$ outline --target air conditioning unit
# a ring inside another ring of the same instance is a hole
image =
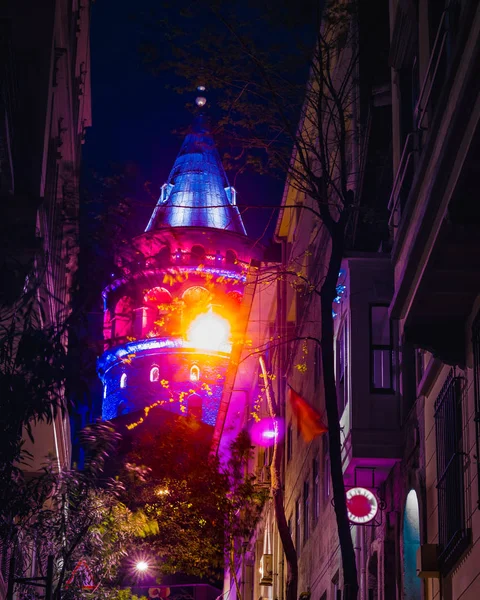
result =
[[[270,554],[263,554],[260,560],[260,570],[259,568],[260,575],[260,585],[272,586],[273,582],[273,578],[272,555]]]
[[[422,544],[417,551],[417,575],[421,578],[440,578],[440,571],[438,561],[438,545],[434,544]]]

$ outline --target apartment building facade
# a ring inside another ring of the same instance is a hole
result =
[[[38,3],[5,0],[0,7],[0,107],[0,217],[1,239],[0,262],[2,331],[4,337],[13,319],[17,319],[19,336],[23,326],[19,310],[28,294],[34,293],[33,310],[36,326],[61,329],[70,311],[78,251],[78,223],[81,150],[86,130],[91,124],[90,57],[89,37],[90,19],[90,1],[50,0]],[[59,412],[51,423],[38,422],[33,429],[34,443],[26,435],[25,448],[32,455],[21,468],[34,473],[39,470],[49,455],[54,456],[59,469],[70,467],[70,428],[68,416]],[[0,585],[0,597],[6,592],[9,554],[2,551]],[[66,333],[62,339],[66,348],[68,341]]]
[[[358,152],[351,145],[352,186],[359,215],[347,231],[347,248],[340,270],[333,312],[337,402],[341,428],[343,474],[347,496],[366,489],[372,512],[362,521],[350,514],[352,536],[356,559],[360,599],[474,599],[479,593],[479,356],[479,230],[478,205],[473,178],[479,158],[478,133],[479,101],[478,74],[480,9],[477,2],[391,1],[387,4],[358,3],[358,93],[355,111]],[[343,573],[332,497],[328,435],[321,435],[305,443],[286,395],[290,386],[324,416],[325,410],[320,345],[320,299],[297,282],[299,272],[311,291],[324,278],[330,243],[311,199],[287,182],[275,236],[283,248],[283,264],[297,274],[296,281],[277,281],[276,303],[271,312],[272,331],[289,343],[279,344],[269,354],[273,392],[282,408],[285,427],[283,477],[286,517],[298,558],[298,597],[320,600],[342,599]],[[245,598],[285,598],[286,564],[272,503],[268,504],[245,554]],[[272,451],[258,448],[258,463],[270,465]]]

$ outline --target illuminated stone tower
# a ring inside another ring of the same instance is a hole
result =
[[[108,420],[128,414],[129,428],[144,422],[152,409],[159,407],[180,414],[190,414],[209,425],[216,425],[233,343],[244,327],[244,292],[254,245],[247,237],[236,202],[236,192],[229,184],[210,131],[208,119],[200,114],[196,118],[183,144],[144,233],[132,240],[130,251],[118,258],[117,263],[122,274],[103,291],[105,351],[98,363],[98,371],[103,384],[103,419]]]

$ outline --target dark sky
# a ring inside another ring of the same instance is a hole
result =
[[[142,41],[141,19],[131,20],[132,11],[137,11],[137,16],[150,8],[159,6],[154,0],[98,0],[92,6],[91,40],[93,125],[87,134],[87,140],[84,149],[84,169],[87,173],[93,170],[103,175],[112,174],[111,163],[135,165],[138,203],[133,218],[132,229],[135,234],[141,233],[146,225],[154,204],[143,192],[144,181],[153,181],[152,190],[156,193],[167,178],[181,144],[182,139],[172,131],[187,126],[192,118],[184,106],[195,97],[193,89],[191,98],[182,97],[165,87],[169,82],[168,72],[154,78],[142,64],[139,48]],[[245,175],[236,182],[239,204],[256,205],[280,205],[284,182],[250,174]],[[249,235],[255,239],[262,235],[271,212],[256,208],[247,211],[243,217]],[[269,228],[265,242],[273,232],[273,222]]]

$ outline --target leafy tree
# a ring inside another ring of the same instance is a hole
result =
[[[66,319],[61,320],[59,325],[42,325],[44,317],[41,304],[38,300],[41,278],[30,273],[23,293],[13,306],[3,305],[0,309],[0,395],[2,399],[2,410],[0,416],[0,424],[3,434],[0,440],[0,494],[8,488],[9,482],[19,471],[15,461],[24,461],[29,458],[25,455],[24,438],[25,433],[33,442],[33,426],[40,421],[51,422],[59,411],[65,411],[66,407],[64,391],[68,367],[65,339],[68,325]]]
[[[297,200],[283,204],[284,209],[309,211],[317,230],[316,254],[313,258],[317,266],[314,278],[306,277],[297,265],[303,257],[291,257],[291,264],[283,265],[275,277],[289,277],[291,282],[305,284],[307,295],[320,299],[321,313],[318,336],[309,336],[320,344],[327,416],[333,495],[343,567],[345,599],[357,598],[358,588],[355,556],[347,513],[341,458],[341,446],[334,366],[332,304],[337,294],[337,282],[351,221],[358,216],[357,199],[354,194],[358,167],[358,138],[354,120],[357,97],[356,69],[358,64],[355,2],[330,0],[324,2],[274,3],[226,3],[219,0],[205,0],[190,5],[183,13],[183,21],[176,20],[172,12],[163,14],[161,19],[150,19],[157,36],[159,27],[164,35],[160,44],[146,44],[144,50],[145,60],[157,74],[163,68],[173,69],[189,87],[202,84],[219,96],[218,138],[232,140],[226,163],[240,171],[252,166],[261,172],[287,172],[288,187],[296,191]],[[286,524],[283,505],[276,502],[277,520],[287,562],[287,600],[297,600],[297,558]],[[309,75],[302,76],[308,63]]]
[[[52,461],[47,462],[41,473],[32,478],[25,478],[18,474],[4,493],[4,503],[1,508],[0,534],[6,546],[16,558],[14,565],[14,577],[25,577],[31,568],[30,561],[35,557],[38,576],[46,576],[47,557],[54,556],[55,570],[52,596],[54,600],[85,597],[94,598],[104,598],[110,586],[115,584],[118,573],[123,561],[135,543],[136,538],[156,533],[156,524],[140,511],[133,512],[119,499],[124,487],[119,481],[105,477],[104,471],[106,459],[115,449],[118,436],[108,424],[98,424],[87,428],[83,437],[88,452],[85,467],[82,471],[75,469],[58,471]],[[98,590],[94,593],[82,591],[83,579],[75,574],[74,569],[80,560],[86,560]],[[28,592],[28,585],[19,585],[24,592]]]
[[[217,457],[210,453],[210,438],[204,425],[192,418],[178,417],[166,420],[157,432],[136,436],[129,457],[129,476],[134,478],[126,487],[129,507],[142,507],[148,517],[157,523],[159,533],[145,542],[147,553],[155,555],[157,568],[160,575],[178,573],[217,580],[224,566],[224,560],[235,561],[239,549],[235,544],[259,518],[267,493],[255,486],[255,477],[248,474],[247,466],[252,450],[250,439],[246,433],[241,433],[232,445],[230,457],[226,465],[222,465]]]

